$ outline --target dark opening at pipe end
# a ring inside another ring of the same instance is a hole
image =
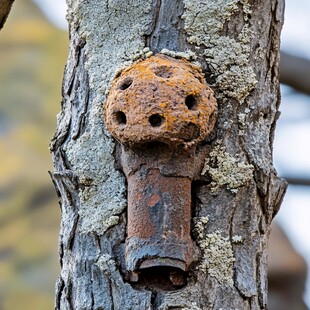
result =
[[[187,285],[187,273],[181,269],[169,266],[155,266],[141,269],[136,272],[132,272],[131,277],[131,281],[133,285],[137,288],[143,289],[147,289],[155,292],[164,291],[171,291],[179,289]]]

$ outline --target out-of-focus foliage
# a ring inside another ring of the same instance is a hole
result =
[[[5,26],[0,33],[0,162],[0,310],[26,309],[37,310],[53,308],[54,286],[58,272],[57,243],[60,213],[54,188],[48,174],[52,168],[48,145],[56,126],[56,115],[60,109],[61,93],[61,83],[65,61],[67,56],[68,42],[67,33],[57,29],[49,23],[36,6],[29,0],[15,1]]]

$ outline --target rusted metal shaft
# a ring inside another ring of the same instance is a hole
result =
[[[121,159],[124,173],[126,174],[128,185],[128,221],[126,247],[126,265],[128,270],[132,271],[159,266],[172,267],[187,271],[193,259],[192,242],[190,235],[191,213],[191,185],[194,174],[195,164],[195,155],[194,150],[175,149],[161,143],[156,142],[151,145],[147,144],[138,149],[130,149],[123,146]]]
[[[126,247],[126,251],[127,269],[134,270],[157,266],[164,266],[177,267],[187,272],[188,267],[192,260],[192,242],[190,236],[191,206],[191,181],[189,178],[177,177],[167,177],[162,175],[158,169],[154,169],[146,171],[140,171],[128,177],[128,225]]]

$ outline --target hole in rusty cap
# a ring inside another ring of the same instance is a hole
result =
[[[125,113],[121,111],[116,111],[118,112],[114,112],[114,120],[120,125],[125,125],[127,123],[127,119]]]
[[[162,66],[158,66],[153,69],[153,73],[154,72],[156,76],[164,78],[170,78],[172,76],[173,72],[172,67]]]
[[[161,126],[164,121],[164,119],[161,115],[157,114],[154,114],[149,117],[149,122],[152,127],[157,127]]]
[[[197,106],[197,101],[194,95],[188,95],[185,100],[185,103],[188,109],[190,110],[194,110]]]
[[[130,87],[133,81],[131,77],[128,77],[120,83],[119,89],[121,90],[125,90]]]

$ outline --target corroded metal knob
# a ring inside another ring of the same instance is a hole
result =
[[[105,117],[106,127],[119,142],[128,146],[132,146],[152,141],[157,141],[176,146],[181,145],[193,145],[205,139],[213,128],[215,121],[216,101],[213,95],[213,91],[207,85],[199,68],[185,60],[179,60],[166,56],[158,55],[136,63],[123,72],[113,83],[105,107]]]
[[[136,272],[143,269],[161,266],[175,268],[187,271],[193,259],[192,241],[190,234],[191,212],[191,185],[198,163],[195,153],[197,145],[207,137],[214,127],[217,113],[217,104],[211,89],[206,83],[200,69],[184,59],[176,59],[162,55],[157,55],[144,60],[138,61],[124,71],[114,80],[105,104],[104,117],[107,130],[122,144],[121,164],[128,181],[128,221],[126,245],[126,266],[129,271]]]

